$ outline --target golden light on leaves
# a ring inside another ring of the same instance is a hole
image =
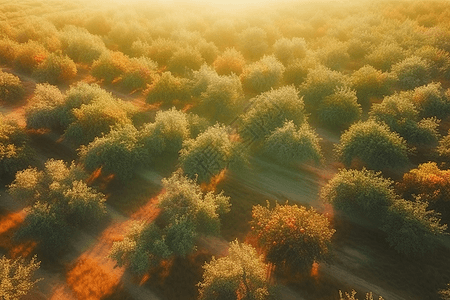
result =
[[[218,184],[225,179],[226,175],[226,170],[228,169],[223,169],[220,173],[212,177],[209,183],[201,183],[200,187],[201,187],[202,190],[207,192],[210,191],[214,192],[215,191]]]
[[[17,244],[13,242],[13,236],[17,230],[24,220],[26,215],[25,211],[23,210],[17,212],[13,212],[6,215],[0,219],[0,248],[9,249],[8,253],[11,258],[16,258],[20,256],[25,257],[29,256],[33,251],[36,247],[37,243],[33,241],[28,241],[21,243]]]

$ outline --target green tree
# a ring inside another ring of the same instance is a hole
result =
[[[394,191],[391,180],[383,178],[380,173],[376,173],[370,170],[364,169],[360,171],[356,170],[350,170],[342,169],[323,187],[320,194],[322,199],[332,205],[337,211],[341,211],[353,218],[366,218],[378,224],[385,215],[389,207],[397,197]]]
[[[0,178],[6,181],[10,181],[16,172],[27,167],[33,162],[33,158],[34,152],[29,145],[29,140],[23,129],[14,121],[8,119],[0,113]]]
[[[219,174],[222,170],[229,167],[233,169],[241,164],[245,161],[245,154],[242,150],[239,143],[231,140],[227,128],[218,124],[210,127],[193,139],[186,140],[183,144],[183,149],[181,149],[179,158],[181,169],[191,178],[197,177],[200,182],[209,182],[212,177]]]
[[[412,89],[419,86],[429,83],[430,79],[430,74],[429,65],[427,61],[417,56],[412,56],[403,60],[392,66],[392,71],[397,77],[400,88],[405,89]]]
[[[258,243],[265,252],[267,260],[280,267],[284,267],[296,272],[309,272],[313,263],[327,258],[329,254],[329,247],[335,230],[330,227],[330,223],[326,216],[319,214],[312,208],[309,210],[303,206],[291,205],[281,205],[277,204],[273,209],[259,205],[253,207],[251,224],[252,228],[252,233],[257,237]]]
[[[293,121],[286,121],[284,125],[276,129],[265,139],[263,147],[265,154],[279,162],[288,165],[294,163],[315,162],[317,165],[323,158],[319,143],[320,139],[314,131],[306,122],[299,127],[294,125]]]
[[[244,89],[248,91],[256,94],[268,91],[272,88],[276,88],[282,81],[285,68],[282,63],[277,60],[272,54],[271,56],[264,56],[259,60],[253,63],[248,65],[244,68],[243,72],[240,76]]]
[[[40,243],[40,247],[48,253],[65,248],[71,231],[75,227],[88,226],[97,223],[106,213],[105,203],[106,199],[104,195],[89,187],[83,180],[87,177],[83,170],[74,164],[67,166],[62,160],[50,160],[46,161],[44,171],[39,171],[35,168],[30,168],[17,172],[15,180],[9,186],[8,192],[18,200],[31,205],[25,218],[24,223],[15,236],[20,239],[37,239]]]
[[[411,257],[423,256],[433,251],[439,243],[437,238],[445,234],[445,230],[447,229],[447,225],[441,225],[439,215],[432,210],[427,210],[428,203],[419,201],[410,201],[402,199],[398,199],[390,207],[387,214],[382,228],[387,234],[387,240],[391,247],[400,253]]]
[[[196,238],[200,235],[218,235],[220,230],[220,216],[230,210],[229,198],[220,193],[215,195],[211,192],[204,194],[197,183],[183,175],[180,169],[170,177],[161,181],[165,192],[158,197],[162,220],[160,226],[153,223],[135,223],[127,234],[123,241],[115,242],[109,255],[119,266],[127,265],[133,273],[143,274],[150,268],[157,265],[161,261],[174,255],[179,256],[185,256],[191,254],[196,248]]]
[[[299,97],[298,92],[294,86],[286,86],[263,93],[251,100],[252,105],[241,118],[240,134],[244,140],[249,141],[255,140],[262,141],[276,129],[283,126],[286,120],[292,120],[296,126],[301,126],[307,118],[304,108],[303,100]]]
[[[18,259],[7,259],[4,255],[0,260],[0,294],[4,300],[18,300],[29,293],[30,290],[33,289],[34,285],[42,279],[33,280],[34,274],[40,267],[40,263],[35,255],[29,263],[20,258]]]
[[[200,300],[226,299],[233,300],[241,299],[258,300],[262,300],[275,299],[275,294],[266,277],[268,267],[263,261],[263,257],[258,255],[255,249],[251,246],[244,243],[239,243],[236,241],[230,243],[228,255],[217,259],[213,258],[211,262],[204,264],[203,281],[198,284],[199,288]]]
[[[403,166],[408,162],[406,141],[396,133],[390,131],[387,125],[371,120],[364,122],[359,122],[353,125],[341,135],[340,142],[335,149],[338,159],[343,162],[346,166],[350,166],[355,159],[361,160],[364,165],[371,169],[378,170],[393,167]]]
[[[325,97],[318,109],[318,118],[320,123],[331,129],[344,129],[349,127],[353,123],[357,121],[361,118],[362,111],[361,107],[358,103],[355,91],[346,88],[344,89],[338,89],[332,94]]]
[[[23,87],[20,79],[16,76],[12,74],[0,71],[0,100],[8,103],[12,103],[18,101],[22,99],[25,93],[25,91]]]

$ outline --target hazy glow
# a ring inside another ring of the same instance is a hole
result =
[[[236,10],[241,10],[246,8],[257,7],[263,7],[267,6],[271,4],[278,4],[281,2],[287,2],[289,1],[265,0],[165,0],[164,3],[173,4],[179,4],[186,5],[190,4],[199,5],[203,5],[231,11]]]

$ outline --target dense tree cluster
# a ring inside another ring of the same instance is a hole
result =
[[[123,241],[115,242],[109,256],[115,260],[118,265],[127,265],[133,272],[143,274],[152,266],[156,266],[159,262],[172,256],[185,256],[191,254],[196,248],[196,238],[200,235],[218,235],[220,231],[220,216],[230,211],[229,198],[222,193],[216,194],[211,192],[203,193],[196,181],[184,176],[179,169],[171,177],[161,180],[165,191],[159,198],[159,205],[161,209],[162,226],[155,223],[136,223],[129,231]]]
[[[65,248],[73,227],[86,227],[99,221],[106,213],[105,203],[106,198],[103,194],[90,187],[85,183],[86,175],[82,169],[74,164],[67,166],[63,161],[50,159],[46,162],[44,170],[40,171],[36,168],[30,168],[17,172],[15,179],[9,186],[9,193],[15,198],[30,205],[24,222],[15,237],[19,239],[30,239],[40,241],[39,247],[50,254]]]

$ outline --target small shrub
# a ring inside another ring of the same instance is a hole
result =
[[[331,40],[326,42],[325,46],[320,49],[317,54],[322,64],[327,67],[333,70],[340,70],[344,69],[350,60],[350,56],[348,53],[348,45],[347,43],[331,39]]]
[[[241,118],[240,134],[245,141],[262,141],[275,129],[283,126],[286,120],[292,120],[296,126],[300,126],[306,119],[304,108],[303,100],[299,98],[297,90],[292,86],[286,86],[266,92],[251,100],[253,105],[249,108]]]
[[[409,201],[402,199],[397,199],[389,209],[382,228],[387,234],[387,240],[391,247],[400,253],[405,255],[414,257],[429,254],[435,249],[438,244],[437,237],[442,236],[448,225],[441,225],[437,214],[433,211],[427,210],[428,203],[417,201]]]
[[[429,83],[430,77],[429,65],[427,61],[419,57],[415,56],[411,56],[403,60],[392,66],[392,72],[397,76],[398,80],[398,85],[403,89],[412,89],[425,84]]]
[[[334,209],[342,212],[353,219],[366,218],[378,225],[385,215],[389,207],[397,197],[394,191],[391,180],[383,178],[380,173],[376,173],[370,170],[363,169],[362,171],[341,169],[321,190],[320,195],[321,199],[331,204]]]
[[[176,51],[177,52],[179,49],[179,47],[175,41],[167,39],[161,38],[152,41],[148,48],[146,50],[146,56],[157,62],[161,66],[166,66]]]
[[[33,76],[37,78],[39,82],[46,82],[52,84],[57,84],[66,82],[74,78],[77,73],[77,69],[75,64],[69,57],[65,56],[59,56],[53,53],[46,57],[44,61],[39,64],[34,71]]]
[[[336,147],[336,153],[338,157],[346,166],[350,166],[355,159],[360,159],[364,165],[371,169],[378,170],[403,166],[408,162],[406,141],[396,133],[390,131],[386,125],[370,120],[365,122],[359,122],[353,125],[345,132],[341,136],[340,142]]]
[[[297,272],[305,273],[310,271],[313,263],[327,258],[329,254],[329,247],[335,230],[330,227],[330,222],[325,216],[318,213],[313,209],[307,209],[303,206],[291,205],[277,205],[272,209],[258,205],[253,207],[251,224],[252,228],[252,234],[257,237],[258,244],[265,250],[266,256],[266,260],[274,264],[279,267],[285,267]]]
[[[16,76],[12,74],[0,71],[0,100],[9,103],[19,101],[24,97],[25,91],[23,87],[20,79]]]
[[[319,163],[323,158],[319,144],[320,139],[312,129],[306,122],[298,128],[294,125],[293,121],[286,121],[284,125],[274,130],[264,141],[264,153],[270,157],[281,163],[288,165],[295,163],[299,163],[310,162]]]
[[[340,300],[359,300],[355,297],[357,293],[355,290],[352,290],[351,294],[350,294],[346,292],[344,294],[340,291],[339,290]],[[373,296],[374,295],[370,292],[366,294],[365,299],[366,300],[374,300]],[[384,300],[381,296],[377,299],[380,300]]]
[[[213,63],[214,68],[219,75],[230,75],[233,73],[239,76],[243,71],[246,61],[242,54],[234,48],[227,48],[222,54],[217,57]]]
[[[424,59],[428,62],[430,71],[430,77],[433,78],[440,77],[449,78],[450,72],[449,67],[450,69],[450,54],[446,51],[442,50],[429,45],[426,45],[415,51],[413,54]]]
[[[243,87],[247,90],[254,93],[259,93],[267,91],[275,87],[280,84],[282,79],[285,68],[281,62],[280,62],[273,56],[265,56],[258,61],[249,65],[244,68],[243,72],[240,76],[242,83]]]
[[[356,92],[348,89],[338,89],[332,94],[325,97],[318,110],[318,118],[320,123],[331,129],[344,129],[349,127],[353,123],[357,121],[361,118],[362,110],[360,105],[358,104],[357,99]]]
[[[304,82],[307,76],[310,69],[314,68],[317,63],[313,57],[307,57],[303,59],[294,59],[291,63],[287,64],[286,69],[284,73],[284,82],[287,84],[292,84],[298,87]]]

